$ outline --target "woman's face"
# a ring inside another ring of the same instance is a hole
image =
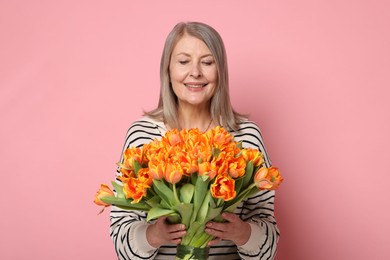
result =
[[[210,103],[209,102],[216,88],[218,79],[215,61],[211,52],[204,42],[192,36],[185,34],[177,43],[172,52],[169,68],[170,72],[170,78],[174,93],[176,94],[179,104],[179,108],[186,106],[208,107]]]

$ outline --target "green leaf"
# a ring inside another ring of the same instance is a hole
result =
[[[119,184],[114,181],[111,182],[113,186],[116,193],[116,197],[121,198],[125,198],[125,196],[123,192],[123,186]]]
[[[170,224],[177,224],[182,223],[182,222],[181,218],[179,214],[175,212],[176,213],[173,213],[167,216],[167,222]]]
[[[106,197],[102,197],[101,200],[106,203],[111,204],[123,209],[130,210],[136,210],[149,211],[151,207],[147,204],[145,202],[141,201],[138,203],[133,203],[135,204],[130,203],[134,200],[130,199],[122,198],[110,196],[104,196]]]
[[[213,237],[205,232],[203,230],[203,232],[198,235],[197,234],[196,240],[192,246],[195,247],[203,247],[207,246],[207,242],[209,242]]]
[[[147,215],[147,219],[146,220],[148,221],[159,218],[159,217],[163,216],[167,216],[175,213],[175,211],[170,209],[166,209],[155,206],[156,207],[151,208],[148,213]]]
[[[198,212],[208,191],[209,178],[204,179],[202,176],[198,176],[195,186],[194,197],[193,202],[194,200],[194,212],[192,215],[191,221],[193,222],[196,220]]]
[[[139,169],[140,169],[142,168],[138,161],[137,160],[133,160],[133,166],[132,164],[135,173],[138,177],[138,173]]]
[[[199,223],[199,227],[198,227],[193,235],[193,236],[190,242],[190,245],[196,247],[200,247],[203,243],[203,241],[200,241],[202,237],[203,237],[205,233],[204,228],[205,230],[205,224],[203,223]]]
[[[232,200],[227,202],[226,203],[224,207],[224,211],[231,212],[233,212],[242,201],[248,198],[253,195],[258,191],[257,187],[253,184],[245,190],[243,191],[237,196]]]
[[[214,147],[213,149],[212,147],[212,156],[214,157],[218,157],[221,152],[221,150],[219,149]]]
[[[244,181],[244,179],[245,175],[239,178],[235,179],[235,186],[234,184],[235,188],[236,194],[239,194]]]
[[[197,230],[199,230],[201,228],[202,224],[197,221],[195,222],[191,222],[188,228],[187,229],[186,235],[182,238],[182,240],[181,244],[184,245],[190,245],[190,243],[194,236]]]
[[[210,207],[207,214],[205,221],[205,223],[209,221],[214,219],[215,218],[219,215],[220,215],[223,209],[223,207],[213,208],[215,207]]]
[[[193,210],[193,204],[189,203],[179,203],[181,204],[177,205],[177,210],[179,213],[181,217],[182,222],[186,227],[187,228],[189,227],[192,214]]]
[[[158,196],[167,204],[171,206],[168,208],[172,208],[175,204],[176,206],[176,201],[172,190],[165,184],[163,180],[155,180],[154,178],[153,183],[153,187]]]
[[[248,163],[247,161],[244,177],[243,175],[243,179],[242,188],[246,189],[251,183],[250,182],[252,178],[253,172],[253,161],[249,161]]]
[[[174,206],[170,205],[163,200],[160,201],[160,206],[163,208],[171,208]]]
[[[190,183],[187,183],[183,185],[180,190],[180,195],[182,202],[186,203],[190,203],[193,197],[194,193],[195,187],[194,185]]]
[[[196,222],[191,222],[186,234],[183,238],[182,240],[182,244],[185,245],[191,245],[192,241],[194,241],[194,238],[199,230],[202,229],[203,232],[204,228],[204,223],[200,223],[199,221],[194,221]]]
[[[207,216],[208,211],[210,207],[210,205],[211,193],[209,192],[208,191],[199,210],[197,217],[197,221],[204,223]]]
[[[198,177],[198,175],[196,174],[191,174],[191,182],[194,186],[196,184]]]
[[[146,200],[146,203],[152,207],[160,204],[161,200],[159,196],[156,195],[154,196],[150,199]]]

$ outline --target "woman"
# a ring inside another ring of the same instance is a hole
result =
[[[124,149],[133,146],[139,147],[165,134],[167,130],[174,128],[181,129],[197,128],[204,132],[218,125],[225,127],[234,136],[236,141],[243,141],[243,146],[255,148],[261,150],[265,156],[266,166],[270,167],[270,163],[257,125],[234,111],[231,106],[229,95],[227,61],[223,41],[217,32],[206,24],[194,22],[177,24],[167,37],[162,56],[160,69],[161,87],[158,107],[152,111],[146,113],[143,118],[133,123],[127,133]],[[260,192],[239,205],[235,213],[224,213],[225,223],[208,222],[205,231],[217,238],[209,242],[210,248],[210,259],[272,259],[275,254],[279,233],[273,213],[274,191]],[[185,234],[185,226],[180,224],[167,224],[165,216],[152,223],[146,223],[146,212],[134,211],[126,211],[112,206],[111,217],[111,235],[119,259],[173,259],[176,254],[176,248]],[[119,169],[116,176],[120,176]]]

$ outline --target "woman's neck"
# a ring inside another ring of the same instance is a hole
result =
[[[212,118],[209,109],[192,109],[189,108],[185,109],[179,109],[178,118],[178,122],[180,126],[180,128],[184,129],[197,128],[203,132],[208,130],[212,125]]]

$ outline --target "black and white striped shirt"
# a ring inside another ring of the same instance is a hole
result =
[[[240,204],[234,212],[239,215],[241,219],[248,222],[251,226],[251,235],[248,241],[245,245],[238,247],[230,241],[223,241],[218,245],[210,248],[209,259],[214,260],[221,259],[226,260],[251,259],[273,259],[275,255],[279,237],[279,233],[274,216],[274,203],[275,191],[259,191],[259,193]],[[135,260],[154,259],[159,260],[170,259],[174,259],[176,254],[176,245],[171,245],[162,246],[157,249],[149,245],[146,239],[146,230],[148,223],[146,223],[146,213],[139,211],[128,211],[112,206],[110,217],[110,235],[113,240],[118,259],[123,260]],[[132,124],[127,133],[122,153],[126,149],[130,147],[140,147],[149,142],[164,135],[167,130],[163,122],[156,121],[148,117],[144,117]],[[244,147],[259,149],[263,153],[266,164],[269,168],[271,164],[262,139],[260,131],[257,125],[249,120],[239,125],[239,130],[231,133],[236,141],[242,141]],[[116,176],[120,175],[118,168]]]

